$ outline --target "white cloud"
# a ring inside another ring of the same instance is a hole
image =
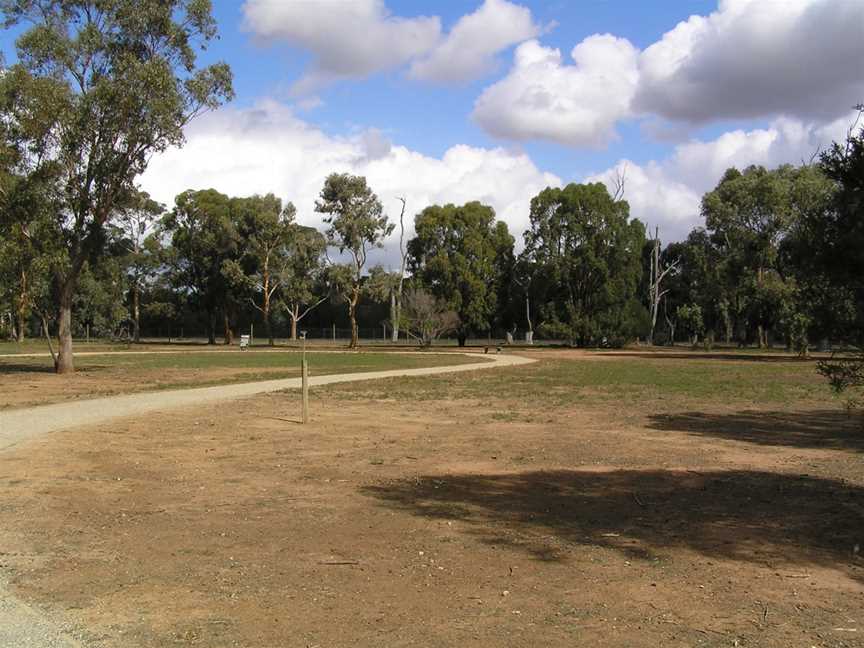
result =
[[[377,72],[402,66],[414,58],[431,50],[441,38],[441,26],[439,17],[424,17],[406,18],[391,15],[382,0],[247,0],[243,8],[246,28],[264,41],[281,41],[309,51],[314,55],[311,70],[292,87],[296,94],[308,94],[335,80],[350,78],[361,78]]]
[[[717,11],[706,17],[694,16],[679,24],[643,52],[640,61],[641,80],[633,105],[643,112],[658,114],[669,119],[700,122],[726,118],[748,118],[779,115],[826,119],[845,113],[864,96],[864,3],[859,0],[785,0],[781,2],[758,0],[723,0]]]
[[[614,138],[616,122],[627,118],[654,117],[662,121],[647,122],[645,132],[656,131],[662,138],[681,135],[683,127],[726,119],[776,118],[783,116],[805,121],[827,121],[842,115],[864,98],[864,2],[860,0],[721,0],[718,10],[706,16],[695,15],[680,23],[640,54],[628,41],[607,34],[587,37],[572,52],[574,66],[564,63],[560,52],[530,40],[517,49],[513,67],[505,78],[485,89],[475,104],[474,118],[490,135],[511,140],[547,140],[575,147],[602,147]]]
[[[510,46],[537,36],[541,30],[534,22],[529,9],[504,0],[486,0],[477,10],[460,18],[443,41],[426,57],[415,61],[410,68],[410,77],[437,82],[461,82],[479,78],[494,70],[496,64],[495,55]]]
[[[199,118],[187,129],[187,144],[181,149],[172,149],[154,158],[140,183],[154,198],[170,206],[177,194],[187,189],[214,188],[226,194],[239,196],[272,192],[296,204],[299,222],[321,228],[321,219],[313,205],[329,172],[345,172],[364,175],[392,217],[398,217],[398,196],[407,197],[409,216],[417,213],[430,204],[458,203],[477,199],[493,206],[499,218],[507,222],[517,241],[526,227],[530,199],[546,186],[562,184],[557,176],[540,171],[527,155],[498,148],[487,149],[461,145],[453,146],[440,158],[430,157],[388,141],[378,130],[370,130],[352,137],[333,137],[299,119],[287,106],[266,100],[253,109],[241,110],[227,107]],[[395,242],[378,259],[395,265]]]
[[[808,161],[818,151],[827,149],[833,141],[842,141],[855,115],[847,114],[827,124],[809,123],[785,117],[774,120],[767,128],[731,131],[709,141],[692,140],[677,146],[667,159],[641,165],[625,160],[602,172],[588,175],[585,181],[601,181],[613,189],[617,170],[626,169],[625,198],[630,204],[632,216],[651,226],[659,225],[663,240],[677,240],[685,238],[691,229],[702,224],[699,212],[702,195],[716,186],[725,170],[733,166],[742,169],[750,165],[760,165],[770,168],[786,163],[797,164]]]
[[[614,123],[630,113],[630,102],[638,80],[637,62],[638,52],[629,41],[607,34],[588,37],[571,50],[573,65],[564,64],[560,50],[544,47],[534,39],[517,47],[513,68],[505,78],[484,90],[475,103],[473,117],[488,133],[498,137],[516,140],[550,140],[574,146],[601,147],[615,137]]]

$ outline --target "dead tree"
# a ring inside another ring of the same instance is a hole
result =
[[[663,279],[679,265],[680,259],[675,260],[664,267],[661,257],[661,245],[659,237],[659,228],[655,226],[655,235],[652,241],[649,275],[648,297],[651,321],[650,333],[648,339],[649,345],[654,345],[654,336],[660,303],[669,290],[662,290]]]
[[[403,285],[404,280],[408,253],[404,243],[404,218],[406,207],[406,199],[403,197],[398,197],[402,204],[400,216],[400,237],[399,241],[400,259],[400,268],[397,280],[391,291],[390,298],[390,315],[392,331],[391,334],[391,342],[398,342],[402,308]]]

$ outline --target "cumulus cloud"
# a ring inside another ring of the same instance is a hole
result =
[[[484,90],[475,103],[473,117],[480,126],[493,136],[516,140],[550,140],[574,146],[601,147],[615,137],[615,122],[629,114],[630,102],[638,80],[637,60],[639,51],[628,41],[607,34],[590,36],[574,47],[571,53],[572,66],[564,62],[560,50],[544,47],[534,39],[517,47],[513,68],[506,77]]]
[[[572,50],[573,66],[563,62],[560,52],[530,40],[517,49],[513,67],[505,78],[486,89],[475,103],[474,118],[490,135],[511,140],[548,140],[575,147],[601,147],[614,137],[616,121],[637,117],[652,117],[667,121],[661,129],[649,121],[646,132],[653,130],[665,138],[679,135],[686,127],[719,120],[788,117],[804,121],[831,121],[864,99],[864,3],[859,0],[787,0],[779,3],[760,0],[722,0],[717,11],[707,16],[695,15],[680,23],[640,54],[628,41],[607,34],[588,37]]]
[[[621,160],[611,168],[599,173],[590,174],[585,180],[603,182],[612,190],[618,173],[626,173],[625,197],[630,204],[632,216],[651,226],[659,226],[664,240],[684,239],[692,228],[702,224],[699,212],[702,195],[714,187],[726,169],[733,166],[742,169],[750,165],[760,165],[770,168],[786,163],[797,164],[809,161],[814,154],[829,147],[831,142],[843,140],[855,115],[848,113],[828,124],[810,123],[786,117],[776,119],[766,128],[731,131],[709,141],[692,140],[677,146],[668,158],[640,165],[627,160]]]
[[[494,70],[496,64],[495,55],[506,48],[534,37],[542,30],[533,20],[529,9],[504,0],[486,0],[477,10],[460,18],[443,41],[425,58],[415,61],[411,66],[409,74],[413,78],[437,82],[462,82],[479,78]]]
[[[782,114],[804,118],[832,118],[844,113],[864,96],[864,73],[860,64],[864,56],[864,5],[860,0],[787,0],[778,3],[759,0],[724,0],[717,11],[706,17],[694,16],[679,24],[643,52],[640,61],[641,81],[633,105],[641,111],[658,114],[670,119],[700,122],[724,118],[751,118]]]
[[[527,155],[498,148],[480,148],[463,145],[452,146],[441,158],[427,156],[389,141],[377,130],[370,130],[351,137],[333,137],[297,117],[288,106],[273,101],[265,101],[251,109],[225,108],[197,119],[187,130],[187,144],[181,149],[171,149],[153,158],[140,184],[156,199],[170,206],[177,194],[187,189],[215,188],[230,195],[241,196],[271,192],[295,203],[300,223],[321,228],[321,219],[313,206],[327,175],[335,171],[364,175],[390,214],[397,218],[400,205],[396,197],[405,196],[409,214],[414,215],[430,204],[457,203],[480,200],[494,207],[499,219],[506,221],[517,240],[527,226],[530,199],[545,187],[561,185],[559,177],[539,170]],[[394,242],[376,260],[395,265]]]
[[[439,17],[420,17],[408,18],[391,15],[383,0],[260,0],[247,0],[243,8],[246,28],[263,41],[279,41],[310,51],[313,56],[312,68],[292,88],[297,95],[310,93],[333,81],[348,78],[361,78],[380,71],[400,67],[414,58],[431,50],[441,39],[441,26]]]

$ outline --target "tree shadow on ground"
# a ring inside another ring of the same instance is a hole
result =
[[[651,470],[581,471],[558,470],[504,474],[471,474],[426,476],[362,488],[365,494],[381,500],[385,506],[425,517],[461,521],[469,525],[469,532],[488,544],[505,545],[528,552],[540,560],[564,561],[575,546],[598,546],[617,550],[634,559],[653,559],[660,552],[674,548],[690,548],[705,555],[770,565],[776,567],[823,565],[844,569],[855,579],[864,580],[864,564],[854,545],[864,546],[864,488],[846,483],[802,475],[789,475],[752,471],[721,471],[707,472]]]
[[[812,357],[803,358],[793,355],[782,355],[751,353],[732,353],[695,351],[691,352],[656,351],[652,352],[630,351],[617,351],[608,354],[609,357],[626,357],[659,360],[712,360],[769,363],[815,363],[824,358]]]
[[[15,363],[13,362],[0,362],[0,376],[7,374],[19,374],[26,373],[47,374],[57,374],[53,364],[49,359],[47,364]],[[76,367],[76,373],[90,373],[109,368],[109,365],[100,365],[88,364],[87,366],[83,366]]]
[[[659,414],[650,416],[648,427],[656,430],[682,432],[764,445],[792,447],[864,451],[864,421],[860,414],[841,410],[816,410],[795,412],[761,411],[747,411],[723,414],[699,412],[690,412],[675,414]]]

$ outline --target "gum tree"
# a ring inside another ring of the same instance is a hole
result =
[[[73,373],[72,308],[78,279],[86,261],[100,253],[108,223],[117,208],[134,190],[134,179],[144,171],[152,154],[183,143],[183,128],[192,118],[232,98],[231,72],[224,62],[202,67],[196,66],[196,50],[203,47],[218,34],[208,0],[0,0],[5,28],[27,25],[16,44],[18,61],[2,74],[3,117],[21,153],[17,171],[25,175],[49,167],[57,174],[61,203],[53,216],[53,226],[61,245],[53,259],[52,270],[58,312],[60,347],[56,366],[58,373]]]
[[[326,180],[315,210],[326,215],[323,220],[329,226],[326,234],[328,245],[337,248],[341,254],[348,253],[351,261],[348,265],[351,275],[349,288],[345,295],[351,323],[351,337],[350,348],[356,348],[359,344],[356,310],[362,293],[362,277],[369,251],[377,247],[382,247],[384,241],[394,229],[394,225],[389,222],[379,199],[367,184],[365,177],[346,174],[331,174]]]

